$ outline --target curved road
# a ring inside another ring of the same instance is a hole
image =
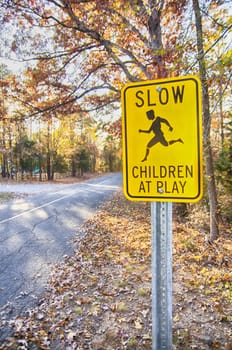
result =
[[[41,193],[34,194],[26,198],[5,203],[0,205],[0,329],[0,344],[11,333],[6,321],[33,306],[46,289],[46,284],[53,264],[65,256],[73,254],[73,238],[82,235],[80,228],[81,223],[91,217],[102,202],[106,200],[115,192],[121,189],[122,178],[120,174],[109,174],[86,182],[68,185],[49,185],[50,190],[41,184]],[[9,191],[6,185],[4,190]]]

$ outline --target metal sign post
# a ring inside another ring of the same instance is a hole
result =
[[[167,203],[161,202],[151,202],[151,215],[152,237],[152,350],[171,350],[172,346],[172,226],[172,203],[168,202]]]

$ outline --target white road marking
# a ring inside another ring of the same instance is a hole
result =
[[[7,222],[15,219],[26,214],[30,213],[42,208],[59,201],[63,199],[71,196],[70,194],[68,195],[66,195],[62,197],[60,197],[52,201],[45,203],[42,205],[31,209],[23,212],[14,216],[11,217],[3,220],[1,222],[0,220],[0,224],[5,223]]]

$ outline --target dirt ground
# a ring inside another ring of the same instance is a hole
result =
[[[130,202],[119,193],[109,202],[102,206],[96,216],[83,225],[83,239],[75,242],[75,255],[71,257],[64,257],[64,261],[54,267],[46,294],[37,307],[11,321],[14,336],[5,343],[0,346],[1,350],[13,349],[96,350],[150,350],[152,342],[151,333],[151,250],[150,204]],[[207,229],[208,215],[204,208],[196,205],[190,207],[189,217],[180,217],[178,208],[174,209],[173,228],[173,350],[232,350],[232,262],[231,226],[225,223],[221,229],[221,234],[218,240],[210,243],[207,239]]]

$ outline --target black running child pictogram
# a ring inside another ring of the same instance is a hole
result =
[[[161,126],[162,123],[168,126],[169,127],[169,131],[173,131],[173,128],[167,120],[158,116],[156,118],[154,110],[150,110],[146,112],[147,117],[149,120],[153,120],[151,127],[147,130],[143,130],[139,129],[140,134],[141,133],[148,133],[152,132],[154,133],[154,137],[149,141],[146,147],[146,152],[145,156],[142,161],[142,162],[146,161],[148,156],[150,152],[150,148],[157,144],[157,143],[161,143],[164,146],[168,146],[173,144],[177,142],[184,143],[182,139],[180,138],[176,140],[172,140],[168,141],[166,140],[162,131]]]

